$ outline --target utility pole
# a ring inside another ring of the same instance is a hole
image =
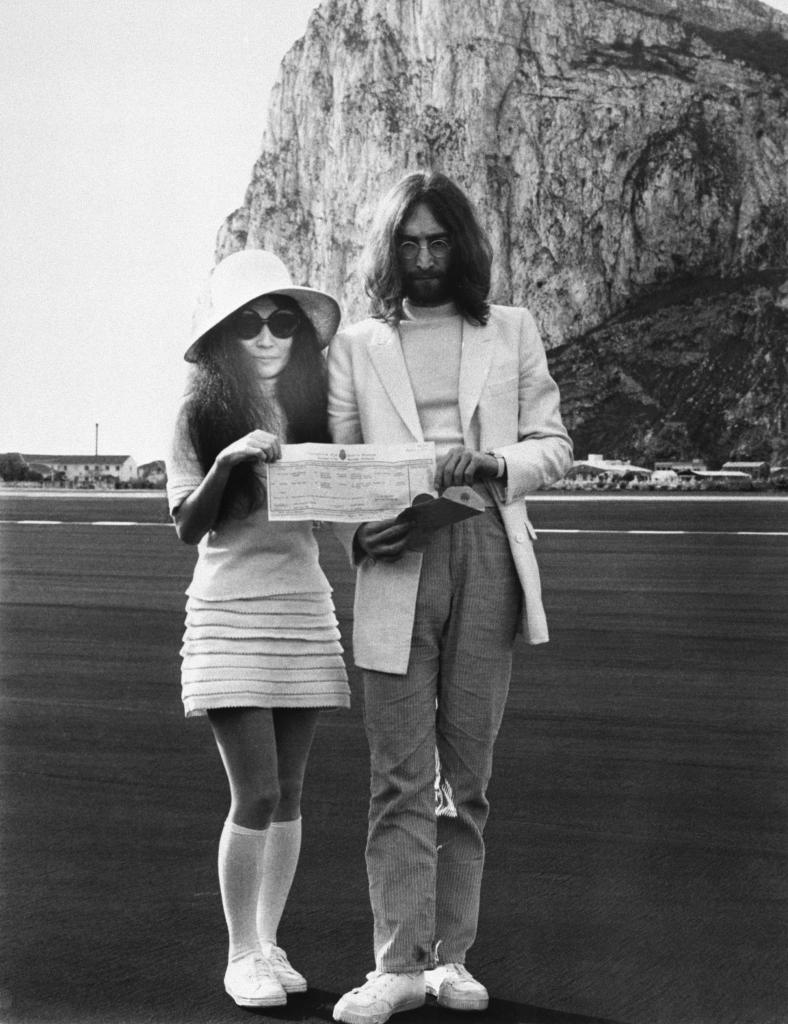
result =
[[[98,442],[99,434],[99,423],[95,423],[95,454],[96,459],[98,457],[99,445],[99,440]]]

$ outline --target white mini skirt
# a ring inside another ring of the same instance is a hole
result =
[[[211,708],[246,707],[349,707],[350,695],[337,622],[330,594],[307,593],[208,602],[194,597],[188,598],[182,649],[182,698],[186,717],[203,715]]]

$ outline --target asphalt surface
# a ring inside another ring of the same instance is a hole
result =
[[[497,748],[480,930],[468,963],[494,997],[487,1014],[459,1016],[431,1006],[395,1017],[397,1024],[473,1020],[544,1024],[784,1024],[788,1019],[786,837],[788,501],[775,499],[561,497],[532,502],[552,643],[535,649],[518,643],[511,697]],[[371,927],[363,859],[368,771],[357,674],[352,670],[353,707],[323,715],[307,777],[302,858],[279,938],[312,987],[281,1011],[240,1011],[221,990],[226,938],[215,873],[216,844],[226,808],[225,779],[205,722],[182,719],[178,658],[184,597],[195,552],[177,543],[161,496],[0,493],[0,741],[2,845],[0,849],[0,1023],[5,1024],[228,1024],[246,1019],[328,1021],[336,998],[372,968]],[[319,534],[344,636],[350,637],[353,580],[329,529]]]

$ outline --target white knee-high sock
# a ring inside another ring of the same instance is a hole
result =
[[[300,818],[290,821],[270,822],[263,863],[263,875],[257,910],[257,931],[261,942],[276,944],[278,928],[295,874],[301,848],[302,823]]]
[[[229,935],[229,960],[238,959],[259,948],[256,920],[257,906],[263,869],[264,855],[268,830],[253,830],[227,820],[224,825],[219,842],[218,865],[222,902]]]

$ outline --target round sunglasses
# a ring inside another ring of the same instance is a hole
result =
[[[285,339],[293,337],[301,323],[301,317],[297,312],[284,308],[277,308],[265,319],[253,309],[242,309],[231,317],[230,322],[231,327],[236,335],[243,340],[250,340],[258,335],[262,331],[263,326],[267,326],[272,336],[279,339]]]
[[[422,244],[426,244],[427,249],[433,258],[438,261],[445,260],[451,252],[451,244],[448,238],[442,236],[425,240],[424,243],[411,239],[403,239],[398,242],[398,251],[402,260],[407,263],[415,262],[420,252]]]

